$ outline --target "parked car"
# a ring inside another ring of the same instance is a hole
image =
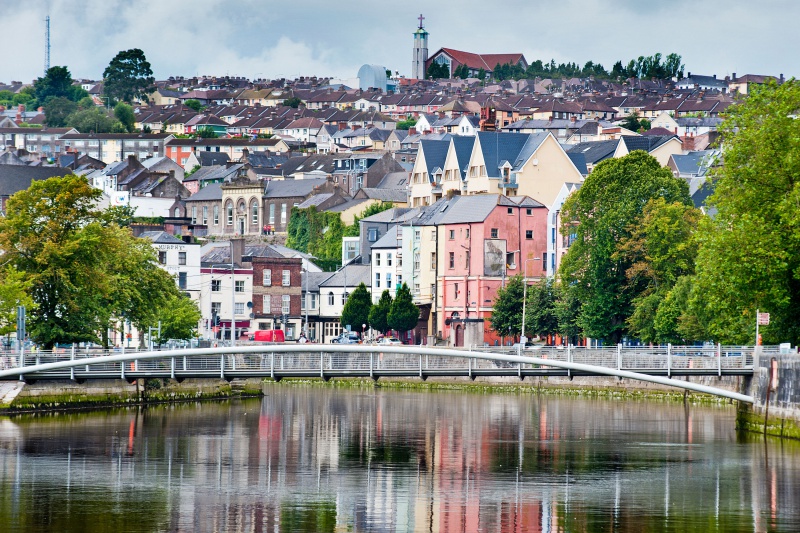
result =
[[[402,345],[402,342],[398,339],[394,337],[384,337],[380,340],[379,340],[377,344],[382,345]]]
[[[249,340],[253,341],[275,343],[281,343],[285,342],[285,336],[283,330],[257,330],[249,336]]]
[[[332,343],[347,344],[355,344],[359,343],[359,339],[358,334],[352,332],[348,333],[344,332],[335,338],[331,340]]]

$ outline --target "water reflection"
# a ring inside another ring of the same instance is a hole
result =
[[[192,404],[100,412],[16,417],[0,421],[0,523],[5,531],[210,531],[472,531],[557,532],[586,531],[800,531],[800,445],[735,434],[732,408],[632,402],[567,399],[546,396],[400,392],[377,389],[349,390],[275,385],[263,400]]]

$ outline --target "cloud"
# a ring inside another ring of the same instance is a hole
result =
[[[27,82],[42,75],[44,59],[44,16],[51,15],[51,65],[67,65],[76,78],[98,79],[117,51],[141,47],[158,78],[207,74],[273,78],[301,75],[353,77],[362,63],[379,64],[409,75],[413,34],[419,13],[424,13],[431,54],[442,46],[482,53],[522,51],[529,61],[598,62],[609,68],[617,59],[626,62],[641,55],[679,53],[689,71],[723,76],[730,73],[795,74],[788,69],[796,67],[792,52],[800,47],[800,34],[791,25],[800,18],[800,2],[788,0],[763,0],[756,5],[749,0],[708,1],[676,0],[670,3],[628,0],[612,3],[602,0],[564,0],[560,2],[505,0],[492,5],[474,0],[408,0],[400,4],[362,0],[336,4],[326,0],[286,2],[240,0],[236,2],[160,0],[88,0],[81,2],[55,2],[31,0],[3,13],[3,40],[15,44],[12,51],[6,50],[0,63],[0,81],[21,80]],[[781,35],[780,45],[768,36]]]

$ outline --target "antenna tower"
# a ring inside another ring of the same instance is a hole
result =
[[[50,67],[50,18],[48,14],[45,19],[45,54],[44,69],[46,74]]]

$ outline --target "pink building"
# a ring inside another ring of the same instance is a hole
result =
[[[490,319],[497,292],[510,276],[523,275],[530,279],[542,279],[546,273],[544,269],[547,264],[547,225],[548,209],[542,204],[526,196],[508,197],[497,194],[454,197],[455,202],[437,222],[439,261],[439,270],[437,278],[437,308],[436,329],[455,346],[500,342],[500,334],[491,330]]]

